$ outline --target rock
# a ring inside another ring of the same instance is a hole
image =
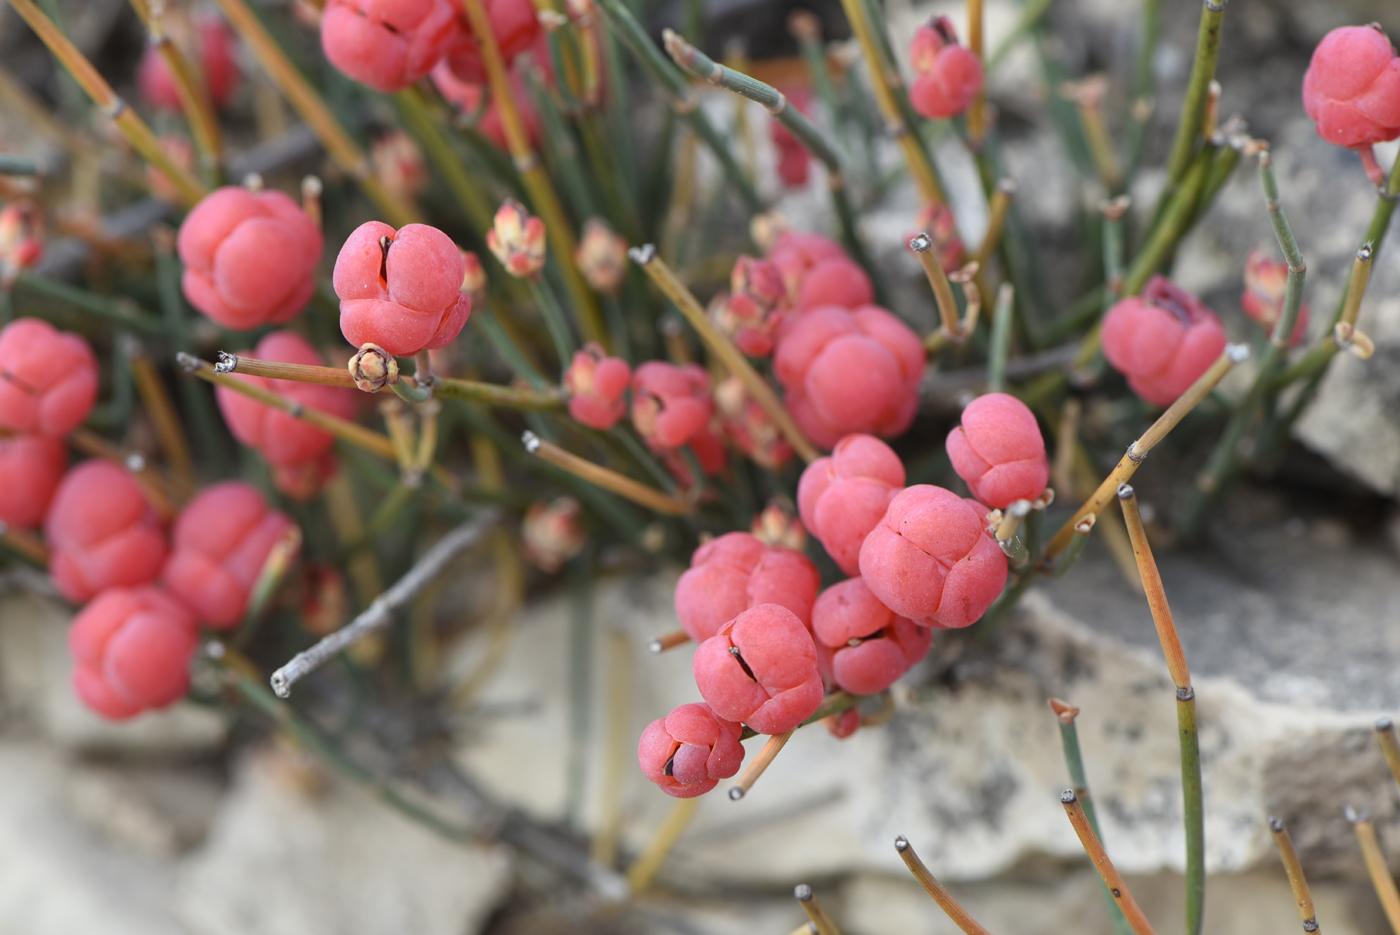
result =
[[[72,615],[64,603],[28,593],[14,593],[0,596],[0,696],[6,707],[36,724],[54,743],[72,750],[126,754],[190,755],[220,749],[227,734],[222,716],[184,701],[163,711],[147,712],[127,722],[113,722],[100,718],[81,704],[70,687],[71,661],[66,648],[67,627]]]
[[[1005,874],[1029,858],[1083,859],[1055,796],[1069,781],[1046,698],[1055,694],[1083,708],[1078,727],[1106,838],[1121,869],[1142,875],[1183,869],[1183,842],[1175,701],[1145,602],[1126,588],[1116,568],[1094,543],[1070,577],[1031,591],[991,644],[964,633],[939,633],[932,657],[896,687],[893,719],[840,742],[817,726],[798,733],[747,797],[736,804],[718,792],[706,797],[662,872],[662,879],[718,886],[781,886],[843,873],[899,871],[892,838],[907,834],[936,873],[951,880],[981,880]],[[1207,859],[1212,873],[1246,873],[1278,860],[1263,819],[1274,813],[1288,821],[1306,861],[1321,873],[1357,873],[1361,863],[1341,806],[1366,807],[1387,836],[1400,830],[1400,801],[1372,735],[1376,716],[1400,708],[1400,641],[1382,625],[1400,604],[1396,559],[1340,527],[1291,513],[1287,504],[1239,494],[1227,501],[1212,554],[1163,554],[1160,560],[1197,689],[1205,779]],[[570,811],[569,623],[566,604],[552,600],[520,615],[512,648],[480,700],[475,732],[463,739],[458,756],[496,795],[546,821],[574,820],[586,830],[596,821],[607,731],[597,722],[605,688],[613,680],[600,627],[591,648],[591,697],[574,810]],[[614,581],[598,588],[594,618],[631,637],[633,690],[622,785],[614,793],[625,803],[624,850],[639,852],[674,804],[642,779],[629,752],[645,723],[698,696],[690,672],[690,645],[654,657],[639,651],[648,638],[677,627],[670,603],[673,578]],[[762,742],[747,741],[750,757]]]
[[[0,867],[0,930],[13,935],[69,935],[76,932],[100,932],[104,935],[186,935],[167,910],[165,898],[173,871],[169,858],[157,848],[116,846],[108,836],[95,836],[72,815],[69,793],[73,783],[85,780],[52,749],[36,743],[8,741],[0,745]],[[159,831],[140,832],[148,839],[163,839]]]
[[[510,861],[502,851],[450,842],[382,805],[358,787],[331,781],[323,795],[310,795],[287,777],[273,753],[249,756],[238,768],[231,792],[216,815],[206,844],[181,862],[173,896],[174,911],[193,935],[295,935],[311,932],[334,932],[346,935],[461,935],[475,932],[509,886]]]

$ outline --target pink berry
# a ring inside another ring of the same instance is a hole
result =
[[[1285,297],[1288,266],[1286,262],[1270,260],[1261,250],[1253,249],[1246,257],[1244,276],[1245,289],[1241,298],[1241,307],[1247,316],[1265,328],[1271,335],[1278,320],[1282,313]],[[1290,339],[1291,346],[1298,346],[1306,336],[1309,313],[1308,304],[1302,303],[1299,308],[1296,323]]]
[[[910,59],[917,76],[909,91],[911,104],[918,113],[929,119],[947,119],[965,111],[983,85],[983,71],[981,62],[971,50],[958,44],[956,33],[947,17],[939,16],[930,25],[918,28],[911,44]]]
[[[708,422],[686,442],[705,476],[712,477],[722,473],[726,464],[726,453],[723,442]],[[695,482],[688,459],[677,449],[658,448],[656,451],[662,463],[684,488],[691,488]]]
[[[749,533],[730,532],[700,546],[693,555],[690,568],[679,579],[675,593],[675,607],[682,626],[693,640],[699,643],[712,637],[729,622],[750,608],[763,604],[780,605],[794,615],[805,626],[810,622],[812,605],[820,586],[820,577],[813,563],[799,552],[780,546],[768,546]]]
[[[836,584],[822,592],[813,606],[812,625],[819,658],[825,657],[834,685],[856,695],[870,695],[883,691],[926,655],[931,645],[931,631],[895,614],[877,599],[863,580],[857,577]]]
[[[49,573],[57,590],[73,603],[82,603],[108,587],[129,587],[151,583],[157,576],[166,554],[166,544],[160,520],[137,483],[125,469],[106,461],[88,460],[68,471],[55,492],[43,529],[50,549]]]
[[[0,428],[10,432],[62,436],[76,428],[88,417],[96,398],[98,378],[96,358],[87,342],[75,334],[59,331],[41,319],[20,318],[0,329]]]
[[[242,481],[227,481],[208,486],[189,502],[176,519],[172,535],[172,551],[161,573],[164,586],[193,609],[198,619],[216,629],[235,627],[245,613],[249,592],[273,546],[292,523],[285,515],[269,508],[258,491]]]
[[[761,734],[779,734],[796,727],[819,708],[824,693],[813,640],[803,623],[792,612],[776,604],[760,604],[742,613],[697,648],[692,667],[701,694],[718,716],[746,724]]]
[[[241,76],[241,71],[236,60],[237,38],[228,25],[216,18],[207,18],[198,22],[199,64],[210,99],[216,108],[223,108],[228,102]],[[137,75],[138,86],[144,98],[156,108],[174,112],[181,112],[182,106],[175,81],[164,59],[154,46],[148,46],[142,58]]]
[[[226,329],[247,330],[263,325],[287,323],[299,313],[314,292],[314,272],[323,252],[321,228],[286,194],[276,191],[253,192],[229,185],[211,192],[189,213],[179,231],[178,253],[186,268],[182,280],[183,293],[193,306]]]
[[[834,241],[821,235],[806,232],[786,231],[779,235],[768,252],[768,259],[776,265],[781,272],[789,298],[795,300],[799,294],[801,283],[808,270],[822,260],[846,257],[843,249]]]
[[[708,427],[713,411],[713,403],[709,395],[709,378],[704,369],[695,364],[678,366],[662,361],[647,361],[635,370],[632,381],[633,398],[631,411],[633,425],[648,445],[655,449],[677,449]]]
[[[929,485],[917,485],[901,491],[891,501],[885,517],[867,537],[861,547],[859,570],[873,595],[895,613],[923,625],[939,628],[962,628],[977,621],[1004,588],[1008,570],[1006,556],[985,529],[984,509],[942,488]]]
[[[329,450],[319,457],[293,465],[280,465],[272,466],[271,476],[272,486],[282,494],[297,502],[307,502],[314,498],[322,491],[329,480],[334,477],[339,469],[339,463],[333,452]]]
[[[1147,402],[1157,406],[1169,406],[1208,369],[1224,350],[1226,339],[1223,327],[1217,316],[1197,298],[1161,276],[1153,276],[1139,295],[1121,300],[1110,309],[1103,323],[1102,342],[1104,356],[1113,367],[1125,375],[1130,388]]]
[[[874,300],[873,286],[867,274],[858,264],[844,256],[822,259],[808,269],[802,280],[796,304],[797,309],[806,309],[821,306],[838,306],[849,309],[854,309],[871,304]]]
[[[428,75],[440,59],[470,41],[461,6],[452,0],[327,0],[321,19],[321,45],[327,59],[346,75],[385,94],[402,90]]]
[[[332,446],[334,439],[332,435],[284,412],[270,408],[231,389],[216,387],[216,400],[232,433],[241,443],[258,450],[273,468],[294,468],[320,459]],[[283,395],[305,407],[348,419],[355,415],[356,395],[351,389],[295,381],[238,376],[249,383]],[[262,360],[322,366],[322,358],[306,339],[291,331],[274,331],[265,336],[248,356]]]
[[[1302,95],[1305,112],[1315,121],[1318,134],[1329,143],[1350,148],[1368,147],[1400,136],[1400,60],[1385,33],[1375,24],[1368,26],[1339,27],[1329,32],[1316,47],[1303,82]]]
[[[568,405],[570,415],[578,422],[599,430],[608,430],[626,415],[625,393],[632,377],[631,367],[621,358],[607,356],[599,344],[590,341],[582,350],[575,353],[572,362],[564,374],[563,382],[570,395]]]
[[[799,482],[797,498],[802,523],[822,544],[841,570],[849,575],[858,575],[860,547],[865,538],[884,516],[893,497],[906,483],[905,469],[897,455],[885,443],[870,435],[850,435],[838,441],[831,455],[812,462],[804,471]]]
[[[75,663],[72,682],[77,695],[91,710],[111,720],[125,720],[144,710],[165,707],[182,697],[189,688],[189,664],[198,644],[197,626],[189,611],[165,593],[148,586],[128,588],[118,587],[104,590],[75,617],[67,641]]]
[[[357,347],[373,342],[394,356],[412,356],[423,350],[442,348],[457,338],[471,313],[471,300],[460,291],[466,267],[460,250],[444,232],[424,224],[409,224],[397,231],[382,222],[370,221],[351,233],[338,255],[333,274],[333,285],[341,301],[341,330],[348,341]]]
[[[995,508],[1004,509],[1017,500],[1035,501],[1044,491],[1050,476],[1044,441],[1034,415],[1023,402],[1005,393],[990,393],[973,400],[963,411],[960,425],[949,432],[946,448],[955,471],[968,484],[976,500]]]
[[[486,0],[485,4],[492,31],[504,59],[509,63],[517,56],[535,46],[537,62],[548,62],[548,46],[541,41],[544,36],[533,4],[528,0]],[[460,80],[481,84],[487,82],[487,74],[477,41],[469,32],[466,42],[455,48],[448,56],[449,67]]]
[[[455,75],[447,61],[443,60],[432,71],[431,80],[446,100],[463,114],[475,114],[481,106],[483,95],[489,95],[489,87],[481,83],[464,81]],[[538,147],[542,132],[540,120],[527,89],[517,73],[513,71],[510,78],[516,104],[532,147]],[[508,151],[508,144],[495,98],[490,98],[476,125],[477,129],[500,150]]]
[[[834,306],[819,306],[785,319],[780,327],[774,359],[774,372],[786,391],[786,402],[796,422],[815,443],[828,448],[847,433],[870,433],[892,438],[909,428],[918,406],[918,390],[925,368],[925,351],[916,333],[890,312],[871,304],[851,310]]]
[[[0,524],[23,529],[37,528],[42,522],[67,464],[67,449],[60,439],[47,436],[21,435],[0,438]]]
[[[638,745],[639,764],[644,775],[669,795],[679,798],[699,796],[713,789],[718,780],[736,775],[743,759],[744,750],[739,741],[742,729],[740,724],[718,717],[707,703],[690,703],[679,706],[664,718],[654,721],[644,730]]]

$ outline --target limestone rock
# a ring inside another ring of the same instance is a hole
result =
[[[502,896],[509,879],[509,859],[500,851],[451,843],[392,811],[356,787],[333,782],[321,796],[310,795],[288,782],[270,754],[249,758],[239,767],[233,788],[215,818],[207,843],[181,863],[172,900],[177,914],[193,935],[298,935],[309,932],[335,932],[344,935],[457,935],[474,932]]]
[[[66,791],[77,775],[52,749],[33,742],[0,744],[0,896],[0,930],[10,935],[69,935],[76,932],[100,932],[104,935],[187,935],[166,910],[165,896],[173,870],[167,856],[144,849],[115,846],[107,837],[94,835],[71,814]]]

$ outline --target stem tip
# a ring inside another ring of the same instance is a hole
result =
[[[794,895],[799,901],[806,902],[811,900],[814,894],[810,886],[806,884],[800,884],[794,888]]]
[[[1060,801],[1065,805],[1074,804],[1077,800],[1077,795],[1074,789],[1065,789],[1060,795]]]

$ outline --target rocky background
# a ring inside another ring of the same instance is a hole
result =
[[[1080,733],[1108,847],[1160,931],[1180,925],[1182,840],[1174,703],[1147,609],[1097,538],[1070,577],[1036,587],[990,643],[957,633],[938,637],[931,657],[898,686],[892,720],[840,743],[819,730],[802,731],[746,800],[707,797],[650,896],[610,908],[509,847],[449,843],[318,769],[301,752],[190,704],[119,727],[96,721],[70,696],[64,642],[67,612],[32,575],[5,577],[0,605],[0,931],[22,935],[273,935],[311,933],[454,935],[595,931],[716,935],[790,932],[804,918],[790,896],[794,883],[812,883],[848,935],[955,931],[904,872],[890,842],[905,833],[979,920],[998,935],[1109,931],[1092,874],[1055,798],[1067,781],[1048,695],[1080,705]],[[1209,868],[1206,931],[1242,935],[1293,930],[1298,918],[1263,820],[1271,813],[1287,820],[1313,883],[1319,918],[1328,933],[1385,931],[1342,806],[1368,810],[1390,855],[1400,862],[1400,797],[1374,742],[1372,722],[1400,706],[1400,249],[1391,243],[1376,264],[1360,324],[1378,346],[1372,361],[1337,360],[1276,472],[1237,489],[1213,520],[1202,546],[1159,556],[1200,699]],[[1312,46],[1332,26],[1378,20],[1400,37],[1400,6],[1390,0],[1234,0],[1225,19],[1221,116],[1239,112],[1273,146],[1285,204],[1309,266],[1307,302],[1330,310],[1370,214],[1372,198],[1356,157],[1320,141],[1302,111],[1297,90]],[[541,822],[585,837],[612,796],[603,728],[581,759],[570,760],[570,616],[565,598],[544,596],[515,622],[509,651],[459,731],[455,756],[492,796]],[[674,628],[670,575],[606,580],[598,589],[590,653],[597,713],[630,682],[628,736],[691,695],[688,654],[646,655],[645,639]],[[1100,195],[1079,185],[1054,131],[1036,116],[1048,92],[1037,59],[1023,45],[992,82],[1023,209],[1044,244],[1071,237],[1076,214]],[[1243,165],[1176,258],[1175,277],[1219,311],[1236,337],[1247,333],[1237,307],[1243,257],[1251,247],[1275,249],[1255,173]],[[1104,0],[1054,0],[1050,48],[1069,75],[1126,73],[1136,35],[1136,4]],[[1194,45],[1198,4],[1164,2],[1156,126],[1146,163],[1161,161]],[[672,804],[631,768],[624,772],[622,853],[636,854]],[[901,246],[910,195],[899,191],[865,223],[895,281],[918,279]],[[961,18],[960,6],[889,1],[893,23],[904,34],[935,11]],[[988,0],[990,47],[1016,22],[1019,4]],[[938,153],[954,186],[971,168],[952,145]],[[1055,303],[1077,294],[1076,269],[1063,268],[1051,284]],[[1161,174],[1141,172],[1134,201],[1150,206]],[[782,207],[797,218],[815,200],[796,195]],[[1151,464],[1139,475],[1146,500],[1155,495]],[[491,585],[462,570],[461,592]],[[1,36],[19,28],[13,16],[0,14]]]

